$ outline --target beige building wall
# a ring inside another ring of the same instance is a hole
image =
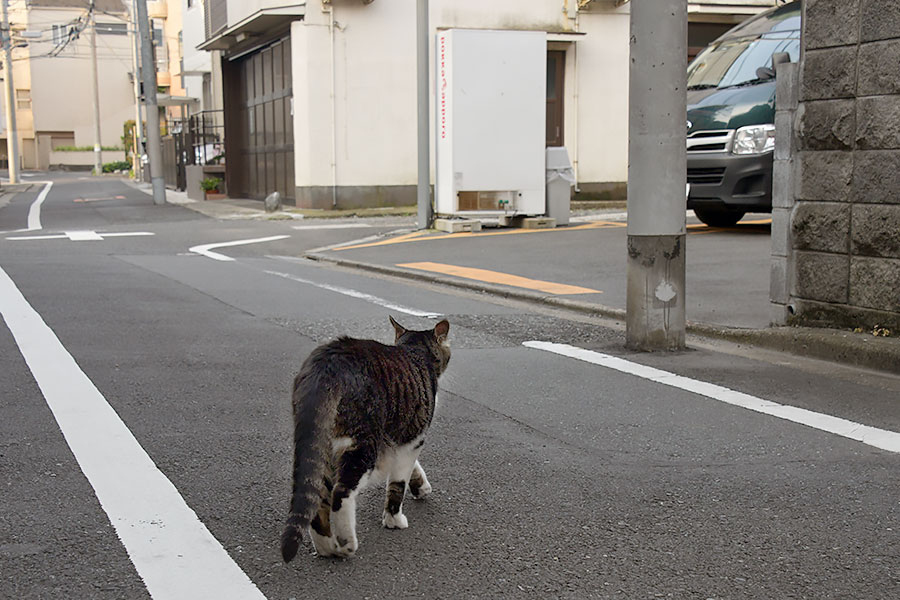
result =
[[[29,31],[41,31],[45,35],[39,40],[29,40],[27,59],[20,62],[30,75],[33,123],[33,155],[28,155],[29,143],[23,143],[23,158],[26,168],[49,168],[49,153],[56,145],[94,146],[94,123],[90,36],[89,27],[75,40],[71,41],[55,56],[47,56],[56,48],[52,35],[52,26],[72,24],[87,11],[75,9],[34,8],[28,11],[26,26]],[[100,107],[101,146],[121,147],[124,122],[134,117],[134,95],[129,73],[132,69],[131,39],[129,35],[114,35],[97,33],[98,82]],[[121,19],[102,13],[96,17],[99,24],[107,22],[119,26],[127,23],[124,12]]]

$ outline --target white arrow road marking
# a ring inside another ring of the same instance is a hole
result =
[[[54,182],[46,182],[44,187],[30,207],[28,215],[28,222],[27,231],[41,230],[42,228],[40,216],[41,207],[47,196]]]
[[[289,274],[275,271],[266,270],[265,273],[334,292],[351,297],[367,301],[386,308],[414,316],[429,318],[436,318],[442,315],[438,313],[428,312],[400,305],[379,297],[354,290],[324,283],[316,282]]]
[[[200,245],[189,248],[190,252],[202,255],[215,260],[224,261],[234,261],[233,258],[211,251],[214,248],[228,247],[273,241],[288,238],[288,235],[280,235],[262,238],[250,239],[219,243]]]
[[[840,418],[766,400],[714,384],[696,380],[608,355],[563,344],[538,341],[526,341],[524,346],[554,353],[612,369],[716,400],[845,437],[891,452],[900,453],[900,433],[864,425]]]
[[[265,600],[264,596],[199,519],[172,483],[158,468],[103,396],[4,271],[0,268],[0,311],[78,463],[152,597],[156,600],[178,600],[188,598],[209,598],[239,600]]]
[[[107,238],[114,237],[124,237],[151,236],[156,234],[149,232],[128,232],[106,233],[98,233],[94,231],[71,231],[60,234],[53,234],[33,236],[17,236],[5,238],[8,240],[20,241],[33,240],[68,239],[74,241],[101,241]]]

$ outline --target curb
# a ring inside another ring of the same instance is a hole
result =
[[[900,374],[900,338],[877,338],[869,334],[838,330],[801,327],[773,327],[765,329],[747,329],[726,327],[687,321],[686,332],[697,336],[753,346],[771,350],[889,373]],[[344,259],[313,252],[303,255],[308,259],[366,271],[488,294],[499,297],[526,301],[589,315],[613,319],[624,322],[626,318],[626,310],[523,290],[512,289],[497,285],[444,278],[436,275],[408,271],[394,267]]]

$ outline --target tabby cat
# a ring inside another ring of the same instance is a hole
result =
[[[393,347],[375,341],[342,337],[316,348],[304,362],[294,381],[293,398],[295,448],[291,508],[281,542],[283,559],[287,562],[296,556],[303,531],[307,526],[318,556],[351,557],[358,547],[355,518],[355,497],[368,482],[387,479],[386,498],[382,521],[384,527],[402,529],[409,525],[401,507],[407,486],[414,498],[419,499],[432,492],[426,474],[417,460],[434,413],[438,380],[450,360],[450,349],[446,342],[450,324],[444,319],[431,330],[415,331],[405,329],[390,317],[396,335]]]

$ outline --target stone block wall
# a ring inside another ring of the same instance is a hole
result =
[[[784,271],[787,289],[784,320],[791,323],[868,329],[879,325],[900,332],[900,0],[804,0],[803,54],[799,67],[799,99],[793,128],[792,153],[783,169],[781,194],[788,197],[780,208],[790,213],[784,257],[773,255],[773,301],[777,306],[775,274]],[[773,252],[776,245],[777,224],[773,226]],[[772,321],[780,321],[777,311]]]

